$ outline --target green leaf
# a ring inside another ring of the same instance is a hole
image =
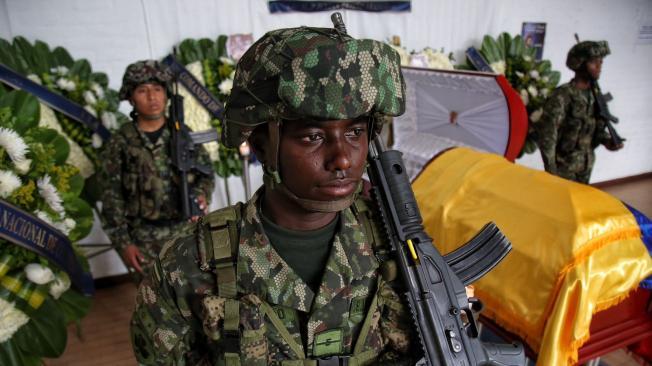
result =
[[[31,355],[50,358],[59,356],[64,352],[67,339],[67,334],[66,325],[64,321],[64,316],[51,298],[47,296],[41,307],[33,313],[29,322],[17,331],[12,339],[16,342],[16,346],[22,351]]]
[[[550,74],[549,78],[549,82],[552,87],[556,87],[558,84],[560,80],[561,75],[559,71],[552,71]]]
[[[14,71],[21,73],[23,73],[23,70],[19,70],[19,66],[15,58],[15,52],[11,44],[7,41],[3,39],[0,39],[0,62]]]
[[[516,36],[511,42],[509,48],[509,53],[508,51],[509,56],[515,58],[519,57],[520,58],[524,54],[526,46],[521,36]]]
[[[70,146],[64,137],[59,134],[56,130],[47,128],[33,128],[27,133],[36,141],[45,144],[52,145],[55,151],[54,157],[55,164],[60,165],[64,164],[70,152]]]
[[[55,64],[54,66],[62,65],[68,67],[68,68],[72,67],[74,61],[73,59],[65,48],[61,47],[57,47],[53,50],[52,54]]]
[[[35,67],[36,74],[38,75],[49,72],[51,68],[51,53],[48,45],[44,42],[37,40],[35,43],[33,48],[34,54],[33,53],[34,58],[33,62]]]
[[[81,193],[83,189],[84,185],[84,178],[79,174],[77,174],[69,178],[70,189],[69,192],[75,196],[79,196]]]
[[[218,52],[218,56],[220,57],[227,56],[226,44],[228,39],[229,38],[225,35],[221,35],[217,38]]]
[[[68,291],[64,292],[56,302],[63,312],[65,320],[65,324],[69,324],[82,318],[88,314],[92,303],[92,298],[85,296],[73,289],[69,289]]]
[[[497,41],[498,50],[500,54],[502,60],[507,60],[508,56],[508,52],[510,48],[511,42],[511,36],[506,32],[502,32],[504,33],[501,33],[496,41]]]
[[[482,45],[480,51],[489,64],[503,60],[504,60],[501,55],[497,42],[490,36],[486,35],[483,39]]]
[[[76,223],[75,227],[68,235],[70,240],[74,242],[88,235],[93,226],[93,214],[90,205],[84,200],[78,197],[75,197],[66,193],[64,201],[64,209]]]
[[[200,55],[196,51],[197,47],[198,49],[197,41],[193,39],[187,39],[182,41],[179,47],[179,61],[186,65],[191,63],[197,61],[201,60]]]
[[[73,75],[77,75],[82,80],[88,80],[90,76],[91,72],[91,67],[89,62],[85,59],[81,59],[76,61],[75,61],[70,69],[70,73]]]
[[[41,366],[41,361],[40,357],[36,357],[28,354],[22,351],[16,346],[16,342],[11,339],[0,344],[0,365],[11,366]]]
[[[11,108],[16,119],[13,129],[17,131],[21,135],[30,128],[37,126],[40,118],[40,106],[38,100],[33,96],[25,92],[18,90],[4,94],[0,99],[0,107],[4,107],[7,106]]]
[[[95,72],[91,74],[90,81],[93,81],[99,84],[104,88],[107,88],[108,84],[108,77],[106,73],[100,72]]]
[[[15,54],[22,67],[24,67],[24,70],[33,70],[34,66],[32,62],[34,57],[33,54],[34,53],[32,45],[25,38],[21,36],[16,36],[13,41],[13,46]]]
[[[213,47],[214,43],[213,41],[207,38],[203,38],[198,41],[198,45],[201,51],[201,59],[203,59],[207,58],[207,55],[210,48]]]

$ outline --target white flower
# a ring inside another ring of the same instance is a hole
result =
[[[550,89],[544,88],[540,90],[542,97],[547,98],[548,95],[550,91],[548,90]]]
[[[30,169],[32,160],[30,159],[24,159],[24,160],[15,164],[15,167],[19,174],[26,174],[29,170]]]
[[[530,120],[535,123],[541,118],[543,112],[542,108],[540,108],[530,114]]]
[[[52,185],[50,176],[47,174],[37,180],[37,185],[39,193],[50,207],[57,213],[62,217],[64,213],[64,209],[62,205],[62,200],[59,194],[54,186]]]
[[[426,56],[427,60],[427,64],[428,68],[453,70],[454,68],[451,62],[449,56],[443,53],[444,52],[437,51],[427,47],[421,52]]]
[[[95,96],[91,90],[87,90],[83,92],[83,97],[85,101],[88,105],[95,105],[97,102],[97,100]]]
[[[529,73],[529,74],[532,78],[536,80],[537,79],[539,79],[540,75],[538,71],[536,70],[531,70]]]
[[[0,147],[3,147],[7,153],[14,164],[21,163],[25,160],[25,156],[28,150],[28,147],[24,140],[13,130],[6,128],[0,127]]]
[[[529,85],[531,86],[528,86],[527,90],[532,97],[536,97],[538,96],[538,92],[535,86],[533,85]]]
[[[523,78],[525,76],[524,73],[517,71],[515,71],[515,73],[519,78]]]
[[[56,74],[63,75],[67,74],[69,70],[68,69],[68,68],[62,65],[51,69],[51,72]]]
[[[527,55],[523,56],[523,58],[524,60],[530,62],[528,61],[532,61],[532,57]]]
[[[234,60],[228,57],[220,57],[219,59],[222,64],[233,65],[235,64]]]
[[[89,105],[85,105],[84,108],[86,111],[92,115],[97,118],[97,113],[95,109],[91,106]]]
[[[549,78],[548,76],[544,76],[540,79],[545,83],[548,83],[549,82]]]
[[[30,281],[39,285],[43,285],[53,281],[55,277],[51,269],[42,265],[38,263],[30,263],[25,266],[24,270],[27,277]]]
[[[104,90],[101,85],[95,82],[92,82],[90,86],[91,90],[96,94],[98,98],[103,99],[104,97]]]
[[[43,211],[39,210],[36,210],[34,213],[37,217],[46,223],[52,226],[54,226],[54,222],[53,221],[48,214]]]
[[[506,64],[504,60],[502,60],[490,64],[490,66],[495,73],[500,74],[505,74]]]
[[[10,339],[17,330],[28,322],[30,318],[24,313],[16,308],[13,303],[8,302],[2,298],[0,298],[0,344]]]
[[[63,223],[68,230],[69,231],[73,230],[76,226],[76,221],[70,218],[67,218],[63,220]]]
[[[105,111],[101,113],[101,119],[102,123],[106,128],[110,130],[114,130],[118,128],[117,118],[113,112]]]
[[[405,66],[409,66],[411,63],[411,57],[407,50],[403,47],[390,44],[390,48],[391,47],[398,53],[400,57],[400,61],[401,65]]]
[[[520,92],[520,96],[524,104],[525,105],[527,106],[529,102],[529,97],[527,92],[525,89],[521,89]]]
[[[0,197],[6,198],[17,189],[21,187],[22,183],[19,177],[14,173],[12,171],[0,170]]]
[[[233,79],[226,79],[222,81],[218,86],[219,89],[222,94],[229,95],[233,86]]]
[[[30,80],[40,85],[42,85],[42,82],[39,76],[35,74],[30,74],[26,77]]]
[[[76,87],[75,83],[72,81],[68,79],[64,78],[60,78],[56,81],[56,85],[60,88],[64,90],[70,91],[74,91]]]
[[[66,272],[60,271],[56,276],[55,280],[50,284],[49,291],[50,295],[56,299],[57,299],[65,292],[70,288],[71,284],[70,279]]]
[[[92,136],[92,146],[96,149],[100,148],[102,146],[103,142],[102,138],[96,133],[93,133]]]

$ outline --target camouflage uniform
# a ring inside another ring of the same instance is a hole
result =
[[[542,117],[534,126],[537,132],[539,146],[546,171],[564,178],[584,183],[588,183],[595,159],[594,149],[598,146],[609,142],[610,136],[605,130],[605,122],[595,116],[595,99],[590,89],[584,90],[577,89],[572,82],[561,85],[551,94],[544,105]],[[597,42],[585,41],[574,46],[569,52],[567,60],[567,66],[575,71],[579,70],[587,60],[596,57],[603,57],[609,53],[608,47],[605,42]]]
[[[290,365],[319,365],[328,356],[348,358],[349,365],[394,364],[413,364],[411,323],[405,306],[393,286],[399,286],[390,274],[384,277],[377,256],[381,256],[383,245],[375,219],[361,198],[339,211],[339,222],[318,292],[314,293],[274,249],[264,231],[258,208],[259,192],[246,204],[240,204],[208,214],[189,233],[166,244],[157,261],[154,274],[140,285],[131,326],[133,347],[138,361],[145,364]],[[378,117],[403,114],[405,91],[397,54],[389,46],[370,40],[356,40],[332,29],[302,27],[269,32],[253,45],[238,62],[232,93],[227,104],[222,140],[228,146],[237,146],[248,137],[256,126],[281,119],[320,120],[352,119],[362,116]],[[275,189],[282,184],[277,166],[265,167],[265,189]],[[276,133],[282,132],[277,124]]]
[[[186,224],[181,218],[179,179],[178,175],[170,163],[170,148],[171,132],[166,126],[157,141],[153,143],[138,126],[135,120],[122,126],[111,138],[101,155],[101,181],[104,185],[101,198],[103,204],[102,209],[103,228],[120,254],[128,244],[136,244],[147,261],[143,268],[146,272],[152,265],[164,242],[175,233],[181,231]],[[157,66],[153,61],[141,61],[128,68],[120,95],[127,99],[132,88],[148,81],[142,74],[147,74],[142,69]],[[200,174],[189,174],[188,179],[195,194],[210,198],[214,184],[214,176]],[[207,154],[202,148],[198,159],[204,164],[211,165]],[[137,72],[142,72],[137,78]]]
[[[363,364],[376,364],[395,359],[408,351],[411,321],[397,293],[379,276],[379,263],[372,249],[372,240],[360,222],[361,211],[350,208],[341,212],[339,225],[318,294],[314,293],[275,252],[263,230],[256,203],[260,195],[255,195],[247,204],[236,207],[243,217],[238,224],[239,244],[237,251],[237,279],[235,283],[239,298],[235,305],[239,308],[238,322],[240,349],[236,353],[241,365],[288,365],[281,361],[320,357],[335,354],[358,354]],[[137,304],[132,323],[132,340],[138,361],[145,364],[185,365],[208,364],[224,365],[228,346],[224,330],[229,299],[217,295],[215,269],[204,271],[200,269],[202,250],[210,251],[217,243],[225,241],[224,232],[220,233],[226,211],[216,211],[203,218],[195,233],[180,237],[166,245],[162,251],[153,276],[142,283],[137,293]],[[307,317],[307,349],[301,342],[299,318]],[[368,323],[366,336],[360,334],[364,323]],[[289,341],[283,337],[284,330],[290,334]]]

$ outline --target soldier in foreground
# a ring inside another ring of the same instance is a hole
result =
[[[596,98],[594,90],[594,84],[599,79],[603,60],[610,52],[607,42],[583,41],[572,47],[568,54],[566,64],[569,68],[575,72],[575,77],[568,83],[562,85],[555,90],[546,101],[541,119],[534,126],[538,136],[538,142],[546,171],[564,178],[588,184],[595,159],[594,149],[601,144],[611,151],[616,151],[623,147],[622,142],[614,142],[609,133],[605,132],[606,122],[603,118],[596,116]]]
[[[103,203],[102,214],[104,229],[111,241],[123,258],[127,266],[136,270],[136,279],[140,279],[153,265],[163,243],[175,233],[179,232],[186,223],[182,218],[180,204],[179,177],[170,163],[170,130],[166,123],[166,110],[172,76],[168,68],[156,60],[137,61],[127,67],[119,94],[120,100],[128,100],[133,107],[131,114],[133,122],[123,125],[119,131],[113,135],[101,157],[102,165],[101,175],[104,186],[101,199]],[[207,175],[200,174],[190,178],[193,182],[193,187],[203,209],[207,208],[206,197],[210,197],[214,184],[213,174]],[[208,162],[208,155],[201,149],[200,159]]]
[[[246,52],[237,65],[233,91],[226,105],[223,143],[233,148],[248,139],[264,168],[265,183],[249,202],[226,208],[205,216],[187,233],[165,244],[151,276],[140,285],[131,326],[133,347],[138,361],[143,364],[314,365],[413,364],[421,355],[410,350],[413,343],[412,322],[388,272],[379,262],[383,245],[377,222],[364,199],[359,196],[370,138],[376,134],[379,120],[405,112],[405,93],[398,54],[383,42],[353,39],[338,29],[300,27],[273,31],[263,36]]]

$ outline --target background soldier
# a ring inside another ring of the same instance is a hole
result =
[[[357,197],[366,163],[369,139],[375,135],[372,121],[404,113],[405,93],[398,54],[382,42],[353,39],[340,30],[304,27],[272,31],[263,36],[244,55],[237,65],[233,90],[226,105],[223,143],[234,148],[248,138],[265,171],[265,183],[249,202],[217,211],[203,217],[190,234],[167,242],[156,263],[156,270],[141,284],[132,321],[132,340],[137,360],[144,364],[289,365],[354,364],[376,364],[386,362],[413,364],[419,353],[409,353],[412,323],[394,288],[396,275],[377,259],[384,242],[365,200]]]
[[[571,70],[575,71],[575,77],[569,82],[558,87],[550,96],[546,102],[541,119],[534,126],[538,136],[538,142],[546,171],[564,178],[588,184],[595,157],[594,149],[601,144],[611,151],[619,150],[623,147],[622,143],[617,146],[612,142],[609,133],[605,131],[605,120],[596,117],[595,98],[591,90],[593,82],[597,81],[600,76],[603,58],[611,52],[606,41],[583,41],[572,47],[568,54],[566,64]]]
[[[180,230],[185,223],[181,218],[179,179],[175,169],[170,165],[170,132],[165,115],[172,76],[167,67],[157,61],[149,60],[134,63],[127,67],[119,94],[121,100],[128,100],[133,107],[131,114],[134,123],[126,123],[111,138],[102,154],[102,181],[105,185],[101,199],[103,203],[102,214],[105,231],[129,267],[141,273],[152,266],[164,240]],[[189,179],[204,211],[207,207],[206,197],[210,197],[214,184],[213,174],[194,176],[190,174]],[[207,153],[201,148],[200,158],[205,164],[210,165]]]

